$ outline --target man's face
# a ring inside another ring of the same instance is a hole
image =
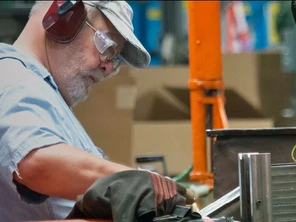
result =
[[[53,62],[54,67],[51,67],[53,76],[57,84],[62,95],[69,106],[72,107],[86,99],[89,93],[95,84],[103,80],[103,73],[108,74],[113,71],[113,61],[101,61],[100,54],[95,45],[93,39],[95,33],[91,28],[84,24],[83,28],[74,41],[70,43],[56,46],[53,53],[50,54],[49,60]],[[113,41],[117,43],[116,51],[119,53],[124,46],[125,40],[108,20],[98,10],[98,16],[92,21],[90,21],[95,28],[106,33]]]

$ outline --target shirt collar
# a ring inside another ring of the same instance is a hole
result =
[[[0,43],[0,57],[11,57],[19,60],[29,69],[33,71],[33,72],[41,77],[47,82],[54,88],[58,91],[58,87],[54,80],[52,76],[42,63],[41,65],[39,60],[34,57],[34,56],[19,49],[11,45],[4,43]]]

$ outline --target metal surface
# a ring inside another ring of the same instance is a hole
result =
[[[191,180],[195,180],[199,183],[213,183],[213,174],[207,171],[207,167],[206,136],[205,132],[206,128],[206,106],[211,104],[212,108],[213,128],[225,128],[227,125],[227,120],[224,108],[224,95],[222,77],[222,63],[220,41],[220,1],[188,1],[189,37],[189,54],[190,76],[188,85],[190,90],[190,101],[192,128],[193,158],[193,170],[190,176]],[[205,96],[210,90],[212,96]]]
[[[280,128],[276,129],[272,128],[273,129],[250,129],[236,130],[232,129],[226,130],[213,130],[207,134],[216,138],[216,140],[213,149],[213,157],[212,161],[213,165],[214,181],[214,197],[216,200],[239,185],[238,174],[238,154],[252,152],[267,153],[271,153],[271,164],[284,163],[294,163],[291,157],[291,153],[296,143],[296,128]],[[239,217],[239,214],[235,215]]]
[[[296,221],[296,209],[295,211],[296,197],[295,191],[296,187],[296,175],[292,176],[287,176],[288,174],[282,172],[282,177],[287,177],[288,183],[286,189],[278,190],[273,190],[287,185],[280,180],[274,185],[276,178],[273,174],[275,167],[284,166],[290,166],[296,173],[296,170],[293,159],[293,149],[296,144],[296,128],[291,128],[252,129],[244,129],[214,130],[208,131],[208,135],[216,138],[213,151],[214,193],[214,199],[218,199],[239,185],[238,172],[238,154],[252,152],[267,153],[271,154],[272,173],[273,213],[273,221]],[[240,220],[240,205],[239,201],[233,201],[228,207],[220,210],[213,216],[233,216],[236,220]],[[287,172],[287,167],[283,167],[282,170]],[[284,219],[289,217],[294,219],[293,220]],[[280,205],[280,204],[288,203],[285,205]]]
[[[212,214],[218,210],[222,208],[233,201],[237,199],[240,195],[240,187],[238,187],[236,188],[214,202],[208,205],[202,209],[201,209],[199,213],[204,217],[208,216]]]
[[[273,217],[274,221],[296,221],[296,164],[282,164],[280,165],[276,165],[272,166],[271,177],[272,175],[272,188],[273,200],[272,198],[273,204]]]
[[[271,172],[270,153],[260,153],[258,154],[251,154],[249,158],[250,158],[249,164],[250,184],[250,195],[251,217],[251,222],[272,222],[272,204],[271,181]],[[248,220],[244,222],[248,222]]]
[[[238,156],[238,163],[239,177],[240,197],[240,216],[242,221],[251,221],[251,216],[250,195],[250,175],[249,166],[250,158],[249,158],[252,153],[240,153]],[[259,153],[254,153],[257,154]]]
[[[241,191],[240,194],[240,216],[242,222],[272,222],[272,204],[271,181],[271,172],[270,153],[240,153],[238,156],[239,162],[238,166],[239,172],[239,183]]]

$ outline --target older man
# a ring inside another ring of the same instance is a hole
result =
[[[72,107],[85,99],[95,84],[118,73],[121,59],[135,68],[146,68],[150,62],[150,55],[133,34],[132,17],[133,11],[125,1],[52,1],[39,1],[33,7],[28,22],[20,35],[13,45],[0,43],[0,197],[0,221],[7,221],[62,219],[69,214],[75,202],[77,195],[83,194],[90,185],[99,178],[122,171],[130,170],[131,168],[108,161],[105,157],[103,151],[95,146],[79,122],[72,113]]]

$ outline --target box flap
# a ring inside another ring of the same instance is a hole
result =
[[[260,118],[264,117],[263,113],[256,109],[247,101],[246,101],[245,97],[241,96],[238,92],[231,89],[226,89],[225,92],[225,99],[226,97],[225,108],[226,114],[228,118]]]
[[[182,107],[182,103],[178,105],[178,101],[177,101],[170,95],[160,91],[155,91],[153,92],[149,92],[137,99],[136,106],[134,112],[134,120],[136,121],[147,120],[145,121],[160,120],[171,120],[190,119],[190,110],[186,107]]]

